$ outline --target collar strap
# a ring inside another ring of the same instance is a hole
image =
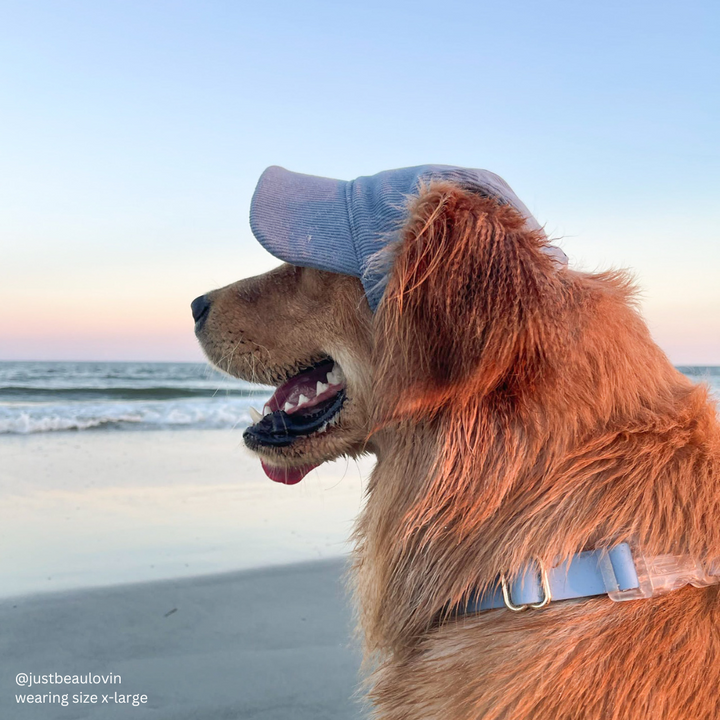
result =
[[[544,607],[553,601],[565,600],[607,595],[614,601],[642,599],[664,594],[689,584],[699,588],[720,583],[720,566],[707,572],[696,559],[688,555],[665,555],[646,557],[637,549],[632,549],[626,542],[609,549],[605,548],[580,553],[553,567],[545,569],[537,562],[528,563],[512,581],[503,576],[489,586],[483,594],[472,596],[464,610],[464,615],[492,609],[507,608],[515,611]]]

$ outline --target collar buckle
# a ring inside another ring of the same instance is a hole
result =
[[[607,593],[611,600],[618,602],[655,597],[666,594],[689,584],[699,588],[717,584],[720,580],[720,574],[715,567],[707,569],[700,560],[690,555],[681,555],[667,554],[655,556],[646,555],[634,546],[632,550],[632,557],[637,575],[637,586],[626,590],[614,589]],[[601,570],[605,576],[605,563],[600,563]]]

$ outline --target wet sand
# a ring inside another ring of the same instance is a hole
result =
[[[345,566],[341,559],[211,576],[0,600],[0,718],[54,719],[152,718],[159,720],[217,720],[241,718],[264,720],[347,720],[364,716],[360,704],[352,699],[356,688],[360,654],[351,642],[351,616],[341,580]],[[43,684],[33,688],[18,687],[15,678],[21,672],[34,675],[111,675],[115,682],[91,684]],[[116,693],[138,698],[139,704],[102,703],[102,696]],[[43,694],[47,701],[31,705],[17,704],[16,694]],[[96,693],[97,703],[73,703],[73,695]]]
[[[295,487],[273,483],[262,472],[259,461],[242,446],[239,431],[190,431],[54,433],[0,438],[0,597],[21,594],[207,574],[342,556],[349,551],[348,539],[363,500],[363,489],[373,463],[369,457],[358,463],[344,460],[320,466]]]

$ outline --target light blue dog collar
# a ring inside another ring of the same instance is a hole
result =
[[[546,570],[537,563],[528,564],[512,582],[502,576],[480,596],[472,597],[464,610],[465,615],[486,610],[505,608],[515,611],[545,607],[549,602],[607,595],[614,601],[641,599],[661,595],[689,584],[699,587],[720,583],[720,568],[716,568],[708,573],[697,560],[688,555],[665,555],[646,557],[637,549],[632,550],[626,542],[609,550],[604,548],[580,553],[560,564]]]

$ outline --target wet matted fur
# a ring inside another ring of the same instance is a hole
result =
[[[373,317],[357,279],[288,265],[211,293],[212,309],[198,336],[212,363],[237,377],[276,384],[319,358],[330,357],[340,363],[347,379],[347,400],[334,427],[283,448],[253,447],[268,465],[292,468],[365,451],[378,456],[355,535],[354,585],[366,657],[367,689],[376,717],[387,720],[708,720],[720,717],[720,587],[685,588],[655,599],[613,604],[607,597],[563,602],[517,614],[502,609],[467,616],[457,610],[502,573],[514,574],[533,557],[551,565],[585,549],[632,540],[648,554],[689,553],[709,564],[720,559],[720,428],[706,388],[691,384],[655,345],[633,303],[633,288],[623,273],[588,274],[558,267],[544,251],[543,235],[526,230],[517,211],[448,183],[432,183],[413,200],[399,246],[390,249],[394,263],[383,301]]]

